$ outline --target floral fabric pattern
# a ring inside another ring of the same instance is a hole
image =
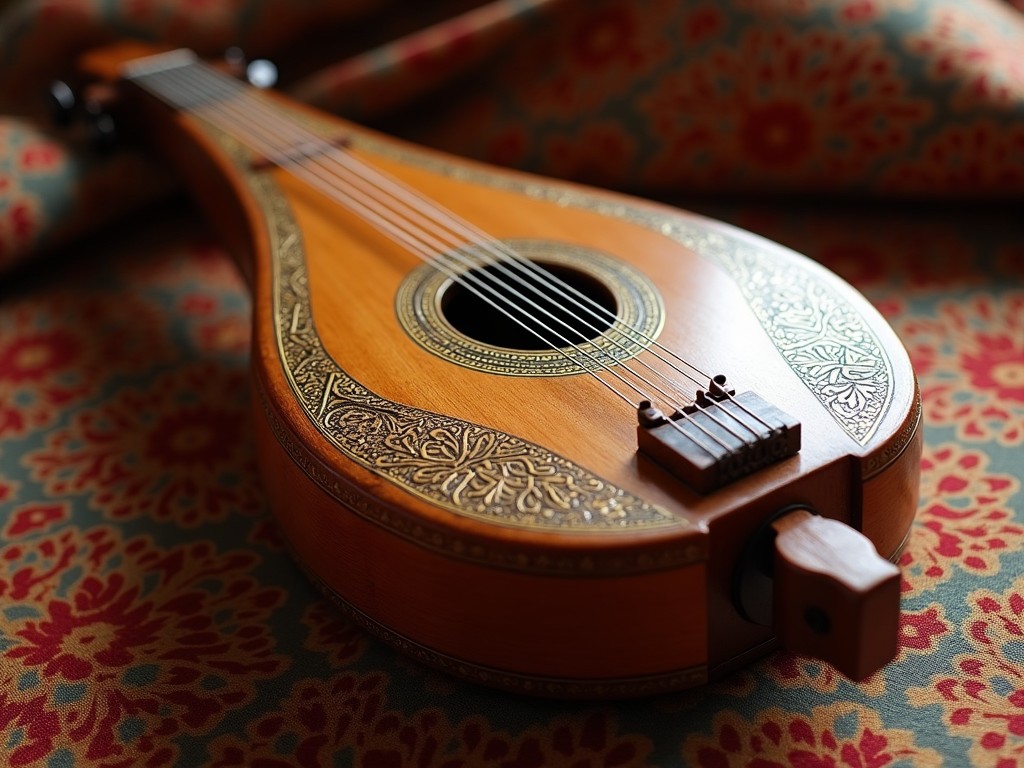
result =
[[[123,541],[114,529],[100,528],[82,531],[70,525],[54,535],[8,545],[1,554],[0,592],[7,604],[3,654],[8,670],[19,669],[18,678],[3,681],[4,734],[11,765],[32,765],[38,758],[72,748],[96,765],[129,765],[143,756],[155,764],[167,764],[174,754],[167,736],[201,732],[227,710],[253,699],[255,681],[278,671],[284,664],[267,633],[266,617],[283,598],[282,590],[261,584],[248,575],[258,558],[247,552],[217,552],[206,542],[182,545],[167,552],[144,537]],[[140,569],[149,575],[145,586],[125,576]]]
[[[710,768],[714,766],[753,765],[775,768],[800,764],[851,765],[936,764],[940,758],[933,750],[916,748],[912,734],[904,730],[885,730],[876,711],[846,703],[814,709],[809,717],[770,708],[759,713],[754,724],[738,722],[734,714],[728,713],[715,718],[713,739],[691,738],[685,748],[686,764]]]
[[[1024,253],[1019,210],[1024,191],[1024,5],[1020,0],[642,0],[451,0],[423,5],[399,0],[138,2],[12,0],[0,9],[0,764],[31,766],[666,766],[1024,766]],[[174,196],[175,181],[160,163],[128,147],[103,157],[48,122],[40,95],[51,78],[70,75],[75,56],[97,44],[127,36],[191,47],[208,56],[237,43],[254,55],[279,54],[284,89],[305,101],[433,146],[505,165],[674,199],[806,253],[856,286],[883,313],[905,344],[920,380],[925,427],[920,509],[900,562],[903,594],[897,659],[856,684],[821,662],[779,651],[706,688],[632,702],[567,703],[510,696],[452,679],[396,654],[339,613],[297,569],[265,503],[255,465],[248,380],[251,310],[246,286],[208,228]]]

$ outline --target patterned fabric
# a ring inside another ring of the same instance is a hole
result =
[[[487,3],[307,2],[21,0],[0,10],[0,226],[0,416],[0,762],[13,765],[705,766],[1024,766],[1024,248],[1016,205],[1024,191],[1024,20],[1022,5],[982,0],[734,0],[722,2],[503,0]],[[780,652],[707,689],[634,702],[579,704],[523,699],[464,684],[425,669],[370,639],[323,601],[290,560],[261,494],[252,444],[247,376],[250,312],[245,289],[214,238],[189,209],[169,201],[86,240],[73,238],[168,194],[173,184],[160,166],[128,151],[103,159],[47,128],[34,95],[80,51],[100,41],[131,35],[164,40],[212,53],[237,40],[253,51],[290,50],[297,71],[288,87],[304,99],[463,154],[562,176],[686,198],[688,205],[808,253],[867,293],[904,340],[920,377],[926,424],[920,511],[902,561],[904,599],[898,660],[858,685],[819,663]],[[336,63],[323,64],[294,41],[323,39]],[[777,203],[775,194],[811,193],[827,201]]]

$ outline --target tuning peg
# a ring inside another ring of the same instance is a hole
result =
[[[899,568],[881,557],[869,539],[844,523],[814,514],[808,508],[794,507],[782,511],[751,538],[741,559],[734,584],[737,606],[745,619],[758,624],[772,626],[782,645],[791,651],[826,660],[850,679],[861,680],[888,662],[896,655],[900,604]]]
[[[71,87],[65,81],[57,80],[50,83],[48,91],[48,100],[51,118],[56,125],[63,127],[69,126],[74,120],[77,109],[77,100]]]
[[[224,66],[231,75],[238,78],[244,77],[247,60],[244,51],[239,47],[233,46],[225,50],[223,57]]]
[[[117,94],[115,90],[105,84],[94,84],[86,91],[84,101],[86,118],[89,130],[89,138],[94,150],[101,154],[106,154],[113,150],[117,142],[118,134],[116,122],[111,112],[117,101]]]
[[[249,62],[240,47],[231,47],[224,52],[224,61],[229,71],[233,73],[236,77],[243,78],[253,86],[260,89],[270,88],[277,84],[278,76],[278,69],[272,62],[266,59],[255,59]]]
[[[246,70],[246,78],[249,83],[255,87],[261,89],[271,88],[277,83],[278,77],[278,71],[276,66],[270,61],[266,59],[256,59],[248,63]]]
[[[103,111],[93,114],[89,114],[89,122],[90,142],[94,150],[100,154],[107,154],[113,150],[117,143],[118,133],[115,121],[110,113]]]
[[[853,680],[863,679],[894,658],[898,650],[898,630],[900,611],[900,581],[898,567],[880,557],[869,538],[841,522],[816,515],[805,509],[798,509],[773,521],[772,527],[776,532],[774,564],[774,628],[782,644],[790,650],[823,659]]]

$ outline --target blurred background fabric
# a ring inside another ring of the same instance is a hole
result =
[[[0,761],[12,765],[704,766],[1024,766],[1024,99],[1024,2],[997,0],[475,0],[417,3],[394,0],[9,0],[0,9]],[[278,62],[282,90],[303,101],[410,140],[488,162],[658,198],[735,223],[807,254],[853,283],[883,312],[907,346],[920,379],[926,427],[920,511],[902,561],[904,597],[899,657],[871,679],[854,684],[816,661],[780,652],[709,688],[620,704],[540,701],[483,689],[422,668],[365,635],[321,597],[290,560],[261,494],[248,416],[249,298],[230,260],[160,161],[128,146],[104,157],[50,125],[43,93],[87,49],[122,37],[158,41],[217,57],[231,44]]]

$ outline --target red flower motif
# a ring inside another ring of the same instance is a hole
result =
[[[211,365],[200,365],[167,374],[141,390],[127,389],[95,409],[77,412],[71,426],[50,436],[46,447],[25,457],[33,475],[51,495],[88,492],[93,503],[116,519],[148,514],[191,527],[236,512],[254,512],[263,506],[248,434],[250,427],[246,377],[242,372]]]
[[[200,406],[167,413],[148,432],[144,455],[162,467],[189,472],[222,461],[225,453],[225,442],[234,438],[243,430],[238,414],[234,412],[228,413]]]
[[[687,12],[683,20],[684,39],[692,46],[715,38],[724,30],[726,21],[725,16],[720,8],[714,5],[698,6]]]
[[[582,17],[572,32],[568,44],[573,59],[585,69],[600,70],[620,61],[633,65],[643,59],[638,49],[638,24],[634,10],[627,4],[610,4]]]
[[[5,308],[3,329],[0,333],[0,436],[24,434],[27,430],[47,426],[64,409],[100,390],[108,376],[135,371],[151,362],[152,356],[162,353],[165,347],[157,330],[163,322],[153,307],[131,296],[118,295],[116,302],[101,294],[84,294],[80,291],[54,290],[41,298],[29,297]]]
[[[0,337],[0,435],[20,435],[30,428],[46,425],[55,417],[58,408],[77,395],[84,394],[88,387],[73,373],[79,352],[78,339],[60,328],[47,332],[31,332],[5,340]],[[24,314],[13,312],[15,323]]]
[[[996,295],[989,292],[961,300],[940,303],[934,317],[916,317],[903,322],[896,320],[895,327],[915,359],[926,351],[929,368],[920,370],[925,421],[936,426],[953,427],[962,442],[995,441],[1003,445],[1016,446],[1024,444],[1024,391],[1020,382],[1024,372],[1024,294],[1011,291]]]
[[[777,26],[751,26],[733,44],[724,44],[665,75],[642,105],[664,146],[647,171],[648,182],[664,187],[679,179],[714,186],[781,189],[814,188],[820,191],[863,182],[869,170],[884,159],[898,157],[908,143],[911,133],[929,117],[930,105],[906,94],[906,85],[896,74],[896,65],[879,38],[871,35],[850,36],[817,28],[804,33]]]
[[[693,734],[683,745],[684,763],[702,768],[729,768],[733,766],[756,766],[760,768],[786,768],[797,765],[818,768],[838,766],[884,766],[898,763],[939,764],[939,755],[931,749],[915,746],[913,732],[899,729],[885,729],[876,710],[849,702],[838,703],[813,708],[809,716],[790,712],[774,707],[759,712],[751,723],[735,712],[725,712],[714,717],[711,735]],[[837,725],[840,720],[845,721],[842,731],[849,732],[851,719],[855,724],[852,734],[839,736]]]
[[[30,249],[43,227],[42,207],[38,197],[19,189],[17,196],[12,194],[6,195],[12,199],[0,212],[0,268],[5,266]]]
[[[67,503],[59,502],[40,504],[31,504],[23,506],[15,510],[3,531],[3,536],[8,539],[28,533],[40,531],[50,527],[54,524],[68,519]],[[4,501],[3,487],[0,483],[0,502]]]
[[[971,383],[978,388],[995,390],[996,396],[1003,400],[1013,400],[1024,405],[1024,337],[1012,338],[1007,334],[988,334],[980,333],[977,337],[977,347],[974,353],[965,353],[962,358],[964,368],[970,375]]]
[[[779,687],[814,691],[820,694],[833,694],[843,686],[855,686],[865,695],[874,697],[884,695],[886,687],[885,675],[881,669],[863,680],[854,682],[835,670],[831,665],[816,658],[798,655],[788,651],[782,650],[772,655],[765,663],[769,677]]]
[[[311,767],[331,764],[331,753],[344,754],[354,745],[362,745],[365,733],[382,714],[381,709],[386,696],[385,678],[378,674],[360,676],[346,672],[329,681],[305,680],[297,683],[275,712],[249,724],[245,738],[241,739],[233,735],[220,737],[210,746],[211,768],[239,768],[256,765],[279,768],[297,765]],[[361,760],[353,759],[351,765],[365,764]]]
[[[280,589],[263,587],[249,575],[258,561],[247,552],[218,552],[203,541],[164,551],[144,537],[123,541],[113,529],[97,528],[85,531],[69,528],[49,537],[0,551],[0,596],[29,608],[6,619],[4,699],[0,701],[0,728],[11,731],[41,706],[40,722],[60,723],[58,732],[82,746],[83,755],[99,766],[123,766],[144,755],[148,764],[169,764],[177,751],[176,736],[199,732],[218,721],[224,712],[254,698],[254,681],[278,673],[284,660],[274,652],[266,618],[285,596]],[[39,695],[40,689],[68,691],[60,702]],[[35,739],[41,753],[47,742],[49,729]]]
[[[851,2],[847,2],[843,7],[841,11],[842,18],[846,21],[852,23],[874,21],[882,15],[882,10],[879,3],[872,0],[854,0]]]
[[[955,3],[929,5],[930,15],[928,26],[910,36],[907,42],[910,50],[927,58],[931,77],[936,80],[955,80],[959,87],[954,104],[964,109],[990,104],[1009,105],[1017,103],[1024,94],[1024,63],[1020,55],[1020,36],[1024,31],[1024,21],[1019,14],[1000,3],[989,3],[967,8]]]
[[[936,605],[925,609],[919,612],[904,610],[901,615],[899,629],[899,645],[901,657],[908,652],[926,654],[934,652],[936,641],[948,635],[951,629],[944,619],[941,605]]]
[[[74,361],[78,353],[79,340],[63,328],[50,331],[31,333],[13,339],[5,345],[0,347],[0,380],[6,380],[14,384],[33,383],[49,377],[67,367]]]
[[[50,141],[39,141],[20,148],[18,159],[18,171],[24,174],[40,173],[45,174],[51,174],[59,167],[66,162],[66,157],[60,145]]]
[[[621,733],[615,716],[607,712],[583,713],[575,718],[557,719],[546,727],[531,729],[517,739],[511,751],[512,765],[557,765],[572,761],[572,765],[582,768],[624,767],[644,764],[653,746],[645,735],[631,733]]]
[[[123,575],[115,574],[104,580],[89,576],[83,579],[74,598],[74,604],[53,599],[46,607],[48,618],[38,622],[30,622],[17,633],[23,643],[5,653],[7,658],[20,659],[25,667],[42,666],[42,675],[74,682],[105,673],[113,673],[134,661],[138,647],[152,644],[165,623],[150,617],[150,606],[137,603],[138,589],[126,587]]]
[[[944,713],[943,718],[952,735],[968,738],[972,743],[968,756],[972,765],[995,768],[1019,765],[1024,758],[1024,669],[1020,664],[1019,649],[1024,640],[1024,578],[1019,578],[1001,594],[985,590],[977,590],[967,599],[972,610],[961,627],[962,635],[972,648],[969,652],[954,656],[949,671],[934,676],[926,687],[908,689],[908,697],[914,706],[940,705]]]
[[[917,153],[907,153],[895,159],[882,174],[880,184],[891,191],[900,193],[961,195],[966,190],[978,196],[1003,196],[1016,194],[1024,180],[1024,128],[1017,124],[1005,124],[996,119],[983,117],[960,123],[949,122],[925,139]]]
[[[197,327],[198,342],[201,349],[217,352],[225,352],[234,353],[240,356],[248,352],[251,346],[251,326],[247,319],[237,315],[231,315],[200,323]]]
[[[816,138],[813,112],[807,106],[793,100],[780,100],[752,108],[742,116],[738,128],[740,145],[757,165],[767,167],[789,167],[802,165],[807,155],[815,151],[814,142]]]
[[[246,539],[250,544],[258,545],[268,550],[277,552],[285,550],[286,542],[275,520],[271,518],[255,520]]]
[[[38,208],[28,198],[14,203],[8,207],[7,215],[9,230],[15,240],[21,242],[26,242],[34,238],[35,233],[40,229],[41,220],[38,213]]]
[[[495,87],[515,103],[515,113],[528,115],[532,126],[551,120],[581,125],[581,115],[593,120],[612,101],[630,98],[638,80],[653,75],[673,52],[665,28],[667,15],[677,13],[677,4],[660,0],[642,7],[625,3],[581,4],[564,12],[551,15],[549,23],[527,35],[512,50],[496,76]],[[464,154],[482,131],[491,137],[502,134],[510,115],[494,108],[493,93],[483,93],[460,106],[443,127],[444,135],[431,136],[431,140]],[[539,135],[536,131],[527,129],[527,136]]]
[[[309,626],[310,632],[305,646],[325,655],[335,667],[350,663],[362,654],[367,644],[367,637],[365,632],[350,620],[343,616],[335,606],[324,600],[313,603],[303,616],[303,623]]]
[[[7,754],[8,764],[13,767],[39,765],[50,756],[61,733],[61,725],[58,713],[48,708],[46,695],[36,696],[26,701],[20,701],[6,691],[0,692],[0,743],[7,745],[10,750]]]
[[[978,451],[965,451],[954,445],[944,445],[937,448],[926,447],[922,463],[922,505],[907,548],[901,558],[904,593],[910,594],[933,588],[951,577],[955,568],[981,575],[991,575],[1000,572],[1002,556],[1024,547],[1024,526],[1014,522],[1010,507],[1011,500],[1018,490],[1018,482],[1011,476],[986,473],[988,457]]]
[[[214,313],[217,304],[216,300],[213,296],[206,293],[190,293],[181,297],[178,303],[178,310],[184,314],[194,315],[202,317],[210,316]]]
[[[454,724],[442,710],[426,709],[409,714],[382,709],[387,693],[380,675],[357,676],[347,672],[332,681],[309,680],[298,683],[277,712],[249,726],[244,740],[232,735],[219,738],[212,746],[212,768],[255,765],[278,766],[316,766],[344,762],[356,765],[391,766],[415,765],[424,768],[486,768],[570,765],[582,768],[627,768],[644,763],[653,746],[646,737],[620,733],[615,719],[605,712],[583,713],[575,717],[556,718],[548,727],[534,727],[515,738],[493,730],[485,719],[473,716]]]

